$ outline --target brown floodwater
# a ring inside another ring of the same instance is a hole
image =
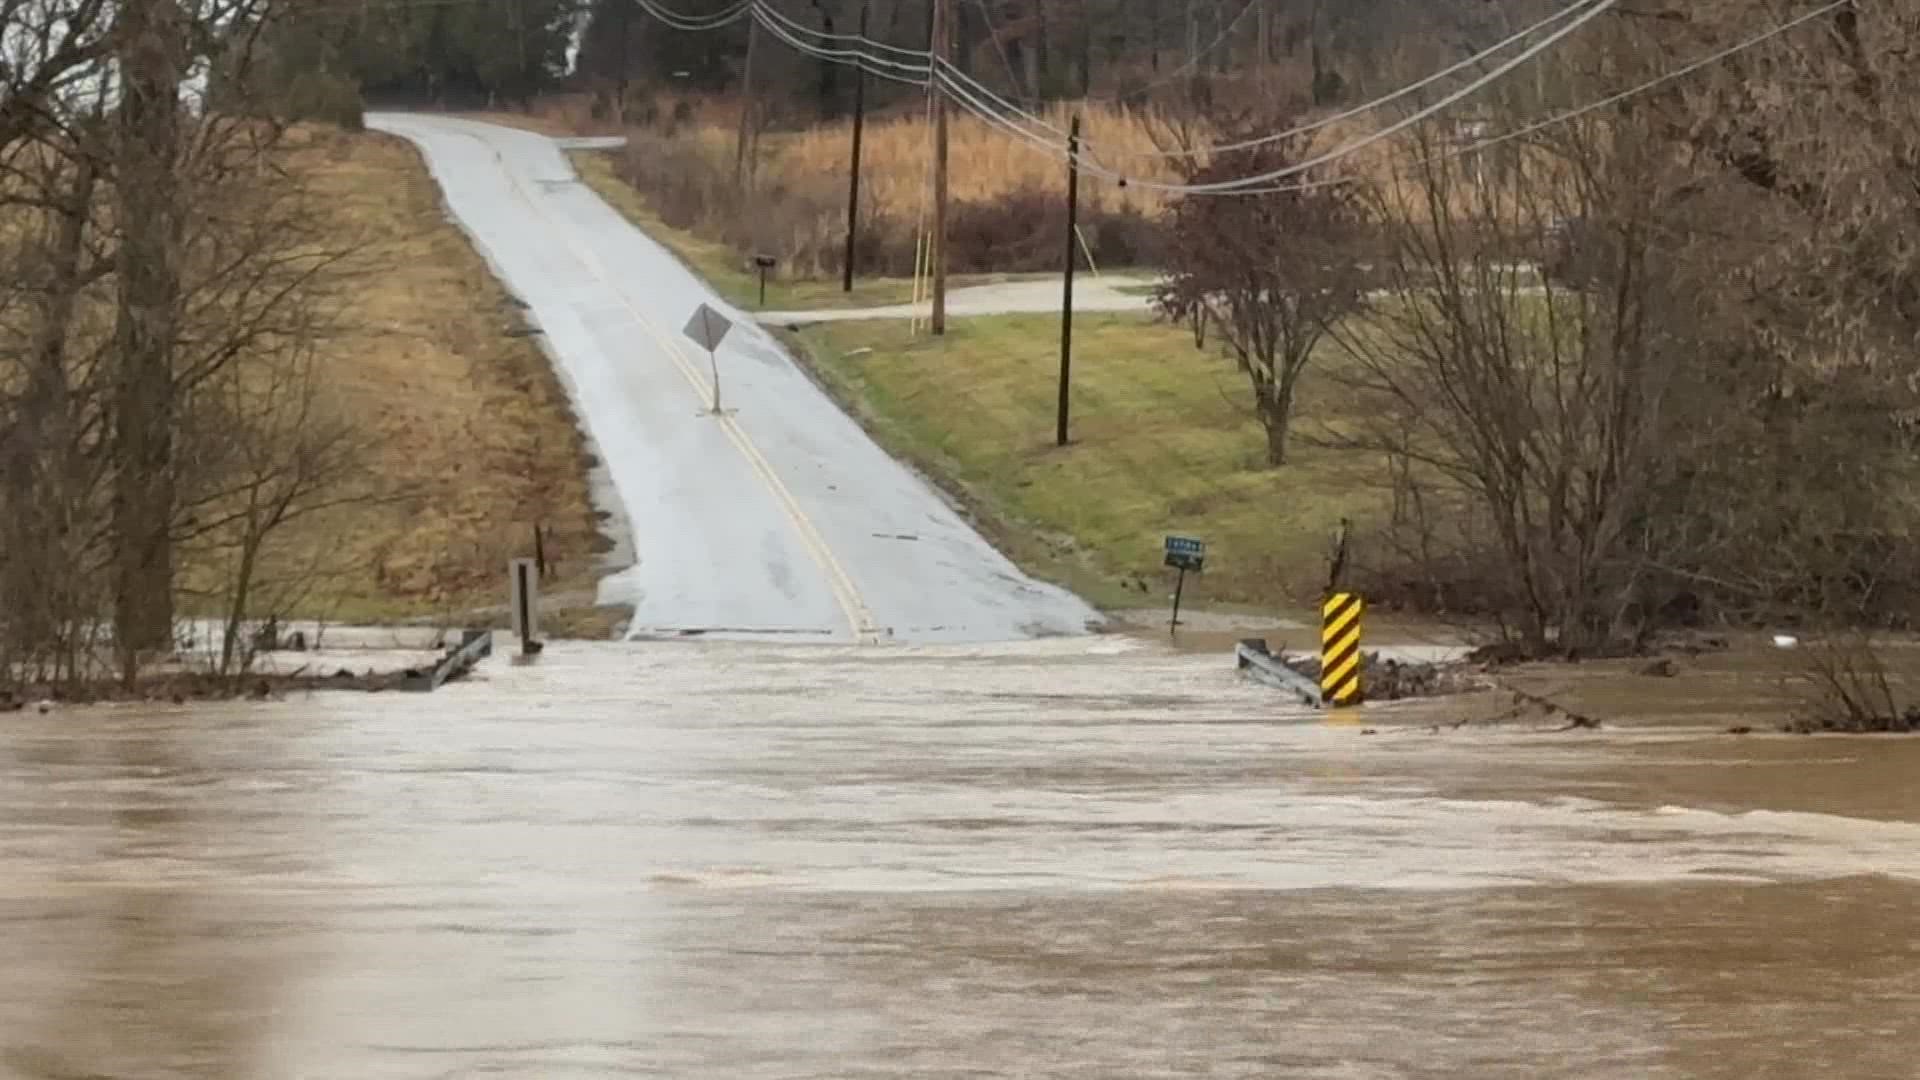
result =
[[[1913,1077],[1920,1068],[1920,741],[1719,735],[1708,722],[1585,733],[1404,727],[1395,708],[1369,711],[1367,725],[1322,723],[1234,676],[1227,661],[1112,638],[971,649],[837,649],[712,643],[634,647],[555,644],[535,667],[494,663],[433,697],[324,695],[276,703],[85,709],[0,719],[0,1076],[48,1078],[829,1077]]]

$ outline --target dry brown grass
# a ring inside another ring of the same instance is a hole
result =
[[[752,192],[735,187],[737,101],[661,94],[631,109],[630,148],[603,171],[596,157],[581,172],[638,225],[676,246],[715,286],[741,302],[753,302],[757,291],[742,268],[751,254],[770,253],[779,260],[769,304],[843,306],[854,298],[808,288],[838,278],[844,257],[846,180],[851,136],[850,119],[761,135],[752,153]],[[1063,235],[1065,167],[1057,154],[962,113],[952,122],[950,182],[954,200],[949,268],[955,274],[988,275],[1055,270]],[[927,223],[933,132],[924,108],[909,107],[870,119],[863,153],[861,279],[896,301],[906,300]],[[1177,181],[1183,164],[1166,153],[1223,140],[1223,133],[1176,113],[1124,108],[1100,102],[1060,102],[1045,110],[1046,121],[1061,131],[1079,114],[1091,156],[1134,181]],[[1150,267],[1156,262],[1157,220],[1170,196],[1149,188],[1089,175],[1081,187],[1083,233],[1103,268]],[[1424,218],[1417,157],[1446,146],[1401,137],[1362,151],[1342,162],[1339,173],[1369,186],[1399,217]],[[562,95],[537,103],[531,111],[484,117],[548,134],[612,132],[616,125],[593,117],[590,95]],[[1487,220],[1488,208],[1475,206],[1471,162],[1451,160],[1445,168],[1455,177],[1445,204],[1463,219]],[[1344,145],[1373,132],[1375,119],[1343,121],[1318,130],[1305,154]]]
[[[967,115],[950,124],[951,192],[956,201],[989,202],[1022,190],[1064,190],[1066,169],[1059,156]],[[863,148],[863,189],[871,190],[872,206],[883,216],[910,219],[918,215],[928,190],[933,132],[924,114],[887,119],[868,125]],[[851,124],[847,121],[812,127],[800,133],[770,138],[760,167],[769,177],[843,176],[848,166]],[[1082,114],[1088,145],[1114,156],[1155,152],[1155,120],[1108,104],[1057,104],[1046,113],[1049,122],[1064,132],[1075,112]],[[1091,203],[1153,215],[1164,200],[1148,190],[1090,182],[1084,190]],[[1163,160],[1147,159],[1127,163],[1141,166],[1140,177],[1165,181],[1175,178]]]
[[[287,167],[309,186],[340,235],[356,240],[355,272],[344,284],[341,332],[324,344],[329,393],[366,428],[383,486],[400,496],[375,507],[356,506],[298,523],[294,548],[331,554],[338,573],[326,591],[339,597],[338,618],[367,618],[432,615],[502,599],[507,558],[530,553],[535,522],[548,528],[547,551],[564,575],[549,591],[592,581],[596,552],[605,547],[588,494],[586,449],[562,387],[534,339],[518,335],[519,311],[456,226],[446,221],[439,192],[412,146],[390,135],[300,131]]]

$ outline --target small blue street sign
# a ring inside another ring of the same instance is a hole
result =
[[[1176,536],[1168,536],[1165,540],[1165,565],[1185,571],[1201,571],[1205,561],[1206,544],[1198,539]]]

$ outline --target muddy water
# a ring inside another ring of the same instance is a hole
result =
[[[1235,680],[1220,661],[1105,640],[971,650],[826,650],[735,645],[555,646],[537,668],[504,665],[433,697],[325,696],[264,706],[122,709],[7,717],[0,741],[0,1077],[1336,1077],[1913,1077],[1920,1015],[1920,742],[1717,737],[1703,728],[1565,736],[1322,726]]]

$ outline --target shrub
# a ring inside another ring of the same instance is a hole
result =
[[[317,72],[305,72],[293,78],[283,92],[282,107],[287,118],[294,121],[315,120],[334,124],[348,131],[359,131],[364,129],[364,103],[357,83],[345,77]]]

